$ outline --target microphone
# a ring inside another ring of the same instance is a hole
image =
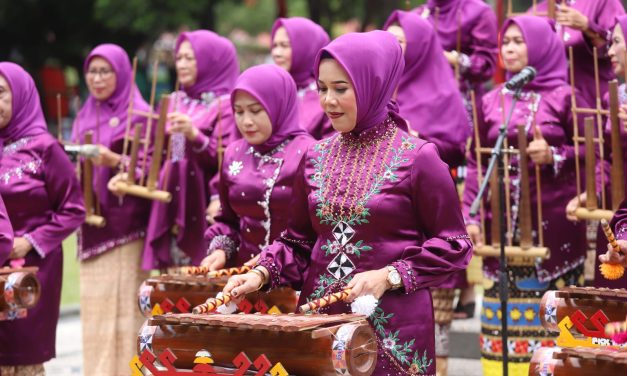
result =
[[[99,149],[97,145],[91,144],[85,144],[83,145],[64,145],[64,150],[70,157],[70,159],[75,160],[79,156],[90,158],[97,157],[99,154]]]
[[[520,89],[535,78],[537,72],[534,68],[530,66],[526,66],[518,73],[505,83],[505,88],[511,91],[515,91]]]

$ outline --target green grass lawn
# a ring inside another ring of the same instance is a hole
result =
[[[63,283],[62,290],[61,305],[65,306],[79,303],[79,264],[76,255],[76,236],[74,233],[63,242],[64,255],[63,276]]]

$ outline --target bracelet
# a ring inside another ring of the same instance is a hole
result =
[[[256,290],[261,290],[261,289],[266,283],[266,277],[264,273],[260,270],[256,268],[252,269],[247,273],[250,273],[258,275],[261,279],[261,283],[260,284]]]

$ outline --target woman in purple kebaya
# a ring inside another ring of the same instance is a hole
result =
[[[611,166],[613,155],[611,144],[611,122],[608,118],[605,124],[604,131],[604,159],[600,159],[600,155],[597,155],[596,182],[597,197],[601,196],[602,189],[605,189],[607,205],[618,198],[611,197],[611,187],[618,182],[611,181]],[[616,77],[620,78],[624,77],[627,62],[625,56],[627,49],[625,38],[625,31],[627,31],[627,14],[616,18],[616,24],[613,30],[608,55],[611,60],[613,71]],[[627,285],[624,279],[610,280],[602,276],[599,267],[599,262],[597,257],[595,270],[594,287],[617,288],[625,288]],[[619,130],[622,149],[623,171],[623,186],[627,188],[627,131],[620,125]],[[575,210],[586,202],[587,192],[583,192],[579,197],[574,197],[569,203],[566,210],[568,218],[573,221],[579,220],[575,215]],[[626,92],[627,84],[623,83],[618,88],[620,106],[619,117],[623,122],[627,120],[627,97]],[[607,240],[600,225],[597,232],[596,252],[598,257],[606,252]],[[603,103],[605,109],[609,108],[609,93],[604,96]]]
[[[618,0],[556,0],[557,9],[555,13],[556,31],[566,49],[564,54],[568,54],[568,48],[573,47],[574,71],[575,80],[574,85],[580,92],[586,103],[591,106],[596,106],[596,87],[594,71],[596,66],[594,62],[593,47],[598,48],[598,69],[600,92],[600,100],[608,92],[608,81],[613,79],[611,62],[608,54],[609,42],[612,28],[615,23],[615,18],[625,13],[622,2]],[[542,12],[546,14],[548,5],[547,1],[542,1],[537,5],[536,12]],[[530,8],[527,13],[532,13],[534,9]],[[579,102],[577,107],[584,107]]]
[[[8,217],[4,203],[0,195],[0,265],[3,265],[8,258],[13,248],[13,232],[10,221]]]
[[[383,28],[395,35],[403,47],[405,67],[398,89],[396,99],[399,106],[400,114],[408,123],[410,129],[417,132],[419,137],[435,144],[442,159],[451,169],[462,165],[467,138],[471,132],[464,104],[455,79],[431,24],[414,12],[395,11],[388,19]],[[448,279],[445,284],[432,291],[436,309],[436,348],[438,373],[446,374],[446,359],[448,355],[448,334],[450,322],[446,317],[450,317],[455,293],[453,289],[468,287],[465,269]]]
[[[261,65],[249,69],[240,76],[231,95],[231,100],[238,128],[243,138],[227,147],[220,177],[219,190],[222,209],[214,224],[206,231],[205,238],[210,241],[209,254],[204,263],[214,270],[224,267],[227,262],[233,265],[241,265],[258,255],[262,248],[274,241],[287,226],[294,181],[297,169],[309,146],[314,140],[299,124],[296,86],[291,76],[283,69],[274,65]]]
[[[466,109],[468,129],[472,130],[472,103],[471,92],[475,91],[475,103],[477,108],[481,108],[482,97],[485,92],[486,83],[490,81],[496,70],[497,64],[497,18],[492,8],[484,0],[428,0],[425,5],[419,7],[414,11],[422,17],[430,21],[444,50],[444,55],[456,77],[459,90],[462,95]],[[454,315],[459,319],[474,317],[474,289],[472,285],[468,285],[467,279],[477,283],[481,282],[480,257],[469,265],[468,271],[460,273],[451,279],[448,287],[466,287],[462,289]],[[458,180],[464,180],[468,172],[463,164],[457,171]],[[450,295],[451,291],[443,296]],[[446,292],[442,289],[440,293]]]
[[[72,164],[56,139],[47,132],[46,124],[40,104],[40,99],[31,76],[18,65],[7,62],[0,62],[0,145],[3,149],[0,155],[0,190],[13,230],[13,246],[7,259],[0,267],[15,264],[39,268],[37,275],[41,284],[41,296],[38,304],[28,312],[27,317],[14,321],[10,319],[0,321],[0,372],[3,376],[26,375],[44,375],[43,363],[55,357],[56,326],[58,321],[61,292],[63,259],[62,241],[80,226],[85,217],[82,195]]]
[[[149,200],[128,195],[118,197],[115,192],[108,189],[110,180],[117,179],[121,165],[130,163],[128,158],[122,156],[125,140],[129,102],[132,98],[134,108],[148,113],[149,107],[132,80],[131,62],[126,52],[119,46],[112,44],[102,44],[93,49],[84,61],[84,72],[89,94],[74,123],[72,137],[74,142],[83,144],[88,133],[92,134],[93,142],[99,146],[99,156],[92,159],[94,170],[92,185],[100,212],[107,222],[100,228],[84,222],[80,229],[78,239],[78,257],[80,261],[80,289],[83,344],[83,368],[85,374],[123,374],[128,368],[128,359],[135,353],[134,346],[136,339],[133,334],[138,330],[143,320],[136,308],[136,289],[149,274],[142,272],[140,265],[150,206]],[[129,121],[134,126],[146,127],[146,118],[134,114]]]
[[[164,184],[167,175],[167,187],[162,187],[173,195],[170,203],[153,202],[151,211],[143,262],[144,269],[156,269],[189,264],[198,265],[206,255],[207,243],[202,236],[208,227],[205,212],[211,200],[209,217],[215,215],[219,206],[216,184],[220,160],[224,149],[237,135],[231,109],[230,94],[239,72],[239,66],[234,45],[227,39],[207,30],[181,33],[176,42],[176,61],[177,77],[181,90],[170,96],[168,122],[169,141],[171,145],[171,157],[165,161],[161,170],[160,185]]]
[[[297,89],[297,103],[301,126],[317,140],[325,138],[335,133],[328,118],[321,109],[318,102],[317,88],[314,77],[313,62],[319,50],[328,44],[330,40],[328,35],[321,26],[308,19],[300,17],[293,17],[289,18],[280,18],[275,21],[272,30],[272,56],[275,63],[289,72],[296,83]]]
[[[413,12],[395,11],[390,15],[383,28],[395,35],[401,44],[404,54],[405,68],[400,81],[396,97],[400,114],[406,121],[410,129],[417,132],[419,137],[435,144],[442,160],[452,168],[459,166],[464,158],[465,145],[470,129],[463,102],[453,75],[445,59],[442,49],[431,24]],[[446,113],[445,118],[440,115]]]
[[[402,49],[394,36],[386,31],[342,35],[320,51],[314,65],[320,96],[320,103],[338,133],[309,147],[297,170],[287,229],[270,245],[263,250],[257,267],[247,274],[232,277],[224,290],[238,296],[265,286],[272,289],[285,284],[301,291],[300,304],[351,287],[349,302],[362,295],[372,295],[380,301],[370,319],[380,344],[375,375],[435,374],[435,365],[433,312],[429,287],[436,286],[467,265],[471,255],[471,245],[465,231],[455,187],[446,165],[439,158],[436,146],[408,135],[406,122],[399,116],[397,107],[391,100],[404,70]],[[341,302],[321,309],[322,313],[336,314],[350,312],[350,304]]]
[[[539,318],[539,303],[544,291],[566,285],[582,283],[586,244],[585,226],[573,224],[565,219],[564,212],[567,202],[576,193],[575,176],[575,147],[573,143],[574,121],[571,106],[571,88],[567,82],[567,65],[560,41],[547,20],[533,16],[521,16],[507,19],[501,31],[500,44],[501,56],[509,78],[529,64],[537,70],[536,78],[525,86],[508,125],[507,138],[508,145],[517,148],[517,125],[524,125],[528,140],[529,170],[529,183],[533,229],[542,226],[545,246],[550,250],[550,258],[529,266],[509,266],[510,300],[507,311],[503,316],[511,320],[509,327],[512,348],[509,366],[511,375],[527,375],[532,352],[541,342],[554,343],[554,339],[543,330]],[[485,374],[501,371],[501,348],[498,283],[485,291],[482,314],[482,362]],[[493,148],[498,136],[499,128],[512,105],[513,94],[500,85],[484,96],[478,134],[483,148]],[[478,192],[477,168],[486,169],[487,158],[476,161],[474,147],[468,158],[468,173],[463,199],[464,213],[468,231],[476,247],[483,244],[478,219],[469,217],[469,209]],[[518,170],[518,154],[510,157],[509,175],[510,181],[511,227],[507,229],[507,235],[516,245],[519,232],[518,221],[521,182]],[[498,277],[498,258],[484,258],[484,273],[489,280],[496,281]],[[543,223],[538,224],[536,211],[538,196],[535,169],[536,164],[540,168]],[[490,228],[490,219],[493,214],[486,205],[486,229]],[[577,121],[583,135],[583,117]],[[538,243],[538,233],[534,232],[534,244]]]

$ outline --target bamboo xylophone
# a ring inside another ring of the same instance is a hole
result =
[[[627,368],[627,349],[623,349],[619,350],[610,348],[601,349],[581,348],[550,348],[544,347],[534,352],[529,371],[529,376],[540,376],[544,375],[561,376],[606,376],[624,375]]]
[[[140,355],[133,363],[138,369],[154,361],[156,355],[178,369],[192,369],[197,373],[200,368],[199,363],[203,363],[203,372],[209,372],[207,366],[232,370],[228,374],[243,375],[252,368],[252,375],[264,375],[269,372],[274,375],[355,375],[360,376],[371,375],[376,365],[377,345],[375,334],[363,315],[346,314],[332,315],[277,315],[247,314],[221,315],[166,314],[148,319],[140,331],[137,344]]]
[[[605,325],[611,321],[624,321],[627,314],[627,289],[615,289],[583,287],[568,287],[557,291],[549,291],[544,294],[540,307],[540,318],[544,328],[552,332],[558,332],[557,345],[563,347],[592,347],[617,346],[605,331]]]

